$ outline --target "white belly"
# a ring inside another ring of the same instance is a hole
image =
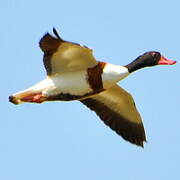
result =
[[[81,71],[79,72],[75,72],[62,74],[57,76],[49,77],[48,78],[51,82],[51,86],[47,89],[46,90],[46,94],[51,95],[61,93],[68,93],[74,95],[83,95],[92,91],[92,89],[90,88],[88,83],[86,79],[87,79],[87,72],[85,71]]]

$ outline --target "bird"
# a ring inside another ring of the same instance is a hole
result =
[[[131,94],[118,85],[118,82],[125,78],[137,70],[143,68],[158,65],[172,65],[177,62],[166,58],[157,51],[149,51],[139,56],[132,62],[124,66],[116,65],[101,61],[96,60],[93,54],[93,50],[85,46],[62,39],[54,27],[53,29],[53,34],[47,33],[40,39],[39,44],[40,48],[43,52],[43,63],[47,73],[46,78],[38,83],[22,91],[9,96],[9,101],[15,104],[19,104],[27,102],[32,103],[40,103],[48,101],[72,101],[76,100],[79,101],[97,114],[102,121],[125,140],[140,147],[144,147],[144,143],[146,142],[146,136],[142,118],[136,107],[136,105]]]

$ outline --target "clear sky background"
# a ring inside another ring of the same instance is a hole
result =
[[[96,115],[79,102],[59,102],[39,104],[25,104],[16,106],[8,102],[8,96],[26,88],[45,78],[46,73],[42,61],[42,53],[38,46],[39,39],[47,32],[52,32],[52,28],[56,27],[60,34],[64,39],[86,45],[94,50],[94,54],[97,59],[115,64],[124,65],[128,63],[144,52],[151,50],[160,51],[165,57],[179,61],[180,57],[180,0],[153,0],[149,1],[139,0],[133,1],[128,0],[124,1],[116,0],[107,1],[103,0],[93,0],[89,1],[81,0],[70,1],[66,0],[37,1],[7,0],[0,3],[0,20],[1,24],[0,33],[1,69],[0,117],[0,180],[64,180],[68,179],[83,180],[159,180],[180,179],[180,135],[179,82],[179,63],[173,66],[160,66],[141,70],[123,80],[120,84],[133,95],[139,110],[143,118],[148,141],[143,149],[129,143],[125,141],[106,126],[102,122]]]

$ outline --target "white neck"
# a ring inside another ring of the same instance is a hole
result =
[[[108,88],[121,80],[126,77],[130,74],[127,68],[123,66],[121,66],[110,64],[109,63],[107,64],[106,65],[103,70],[102,78],[104,87],[107,88]]]

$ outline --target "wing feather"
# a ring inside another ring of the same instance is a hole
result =
[[[68,72],[73,72],[78,71],[85,70],[94,66],[98,64],[92,53],[92,50],[84,46],[81,46],[78,44],[66,41],[63,40],[59,35],[55,29],[53,29],[53,31],[56,37],[54,37],[48,33],[43,36],[39,43],[40,49],[44,52],[44,56],[43,61],[48,75],[52,75],[57,74]]]
[[[123,89],[117,85],[114,86],[114,87],[99,94],[90,98],[84,99],[86,100],[81,100],[81,102],[92,110],[96,112],[96,113],[100,118],[107,125],[118,134],[124,138],[126,140],[132,143],[143,147],[143,142],[147,140],[146,139],[145,133],[143,125],[142,120],[139,113],[136,108],[134,101],[131,95]]]

